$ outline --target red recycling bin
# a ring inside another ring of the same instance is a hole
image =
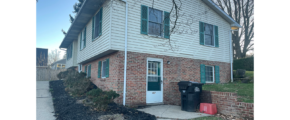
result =
[[[217,111],[216,104],[206,103],[200,103],[200,112],[203,113],[209,114],[213,115],[217,113]]]

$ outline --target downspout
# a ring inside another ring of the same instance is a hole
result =
[[[128,4],[126,0],[121,0],[126,3],[126,11],[125,15],[126,13],[125,17],[126,16],[125,20],[126,18],[125,23],[125,54],[124,57],[125,55],[124,62],[124,80],[123,95],[123,104],[125,107],[126,93],[126,74],[127,60],[127,25],[128,11]]]
[[[231,28],[229,34],[230,32],[230,56],[231,70],[231,82],[233,82],[233,58],[232,54],[233,56],[232,49],[232,31]]]

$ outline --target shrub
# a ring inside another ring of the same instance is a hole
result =
[[[74,96],[80,96],[84,94],[90,87],[91,83],[90,78],[86,78],[86,73],[82,72],[79,73],[79,72],[73,69],[68,69],[66,73],[60,74],[64,76],[65,76],[64,83],[64,84],[66,87],[65,91],[66,89],[69,92]]]
[[[233,69],[235,70],[240,69],[244,69],[248,71],[254,71],[254,57],[248,57],[250,58],[246,58],[238,59],[233,61]]]
[[[118,97],[119,97],[119,93],[118,95],[115,91],[110,90],[112,91],[103,91],[100,89],[94,89],[90,90],[90,91],[86,93],[87,97],[87,102],[84,103],[95,108],[97,109],[95,110],[104,110],[102,111],[106,110],[109,103],[113,102],[114,99]]]
[[[59,72],[57,75],[57,77],[59,80],[64,79],[65,79],[66,75],[67,77],[68,71],[61,71],[63,72]]]

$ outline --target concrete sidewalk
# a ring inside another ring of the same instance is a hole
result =
[[[141,109],[137,109],[137,110],[154,115],[155,116],[158,118],[169,119],[191,119],[201,117],[207,116],[211,116],[212,115],[202,113],[190,112],[183,111],[181,110],[181,106],[171,105],[158,105],[156,106],[149,106],[145,108]],[[161,120],[163,119],[158,119]]]
[[[51,93],[49,91],[49,81],[36,81],[37,83],[36,90],[37,94],[36,98],[37,103],[36,106],[37,112],[36,116],[37,120],[53,120],[57,119],[52,115],[54,115],[54,111],[52,99]]]

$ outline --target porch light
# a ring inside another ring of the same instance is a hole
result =
[[[238,31],[239,27],[233,26],[232,25],[231,30],[236,31]]]
[[[170,61],[167,61],[167,64],[170,64]]]

